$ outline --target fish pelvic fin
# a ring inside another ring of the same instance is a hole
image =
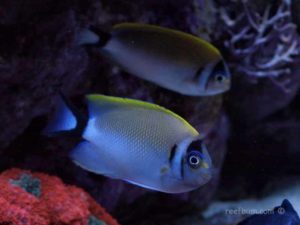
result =
[[[105,45],[110,38],[111,36],[109,33],[105,32],[94,26],[89,27],[91,28],[85,28],[80,31],[77,37],[76,43],[79,45],[89,46],[102,47]]]
[[[82,132],[82,131],[86,124],[84,117],[81,115],[62,93],[61,93],[59,98],[58,99],[57,107],[53,115],[48,124],[44,129],[42,133],[46,136],[55,136],[59,134],[67,133]]]

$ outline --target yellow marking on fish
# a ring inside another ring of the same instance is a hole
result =
[[[202,167],[206,169],[210,168],[209,167],[208,163],[204,162],[201,163],[201,167]]]
[[[135,106],[140,107],[146,109],[161,111],[174,117],[182,122],[185,126],[189,127],[192,131],[194,134],[199,135],[198,131],[194,128],[184,119],[170,110],[167,109],[161,106],[151,103],[133,99],[124,98],[118,97],[108,96],[97,94],[91,94],[86,96],[87,99],[92,102],[97,102],[108,103],[116,105],[122,105]]]
[[[161,166],[160,173],[163,174],[164,174],[168,172],[169,171],[169,167],[167,166],[163,166],[162,168]]]
[[[167,33],[179,36],[185,39],[189,39],[191,40],[205,45],[212,51],[216,54],[220,55],[220,53],[218,49],[206,41],[202,39],[191,34],[190,34],[180,31],[164,27],[162,27],[155,25],[144,24],[136,23],[123,23],[113,26],[113,29],[124,28],[138,29],[139,30],[144,28],[145,29],[150,29],[158,31],[156,32]]]

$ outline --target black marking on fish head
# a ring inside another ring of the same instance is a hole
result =
[[[177,147],[179,147],[175,144],[171,149],[168,160],[169,160],[169,163],[172,164],[172,162],[176,153]]]
[[[180,174],[182,181],[184,178],[184,167],[185,159],[183,158],[181,159],[180,168]]]

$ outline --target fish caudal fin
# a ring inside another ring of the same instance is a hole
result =
[[[46,128],[43,130],[43,134],[49,136],[54,135],[58,133],[69,131],[76,130],[76,129],[78,125],[77,119],[75,114],[68,105],[68,103],[66,103],[66,99],[62,96],[61,96],[58,101],[58,105],[53,117],[50,121]]]
[[[79,34],[76,41],[78,45],[95,46],[101,47],[105,45],[106,43],[110,38],[110,34],[102,31],[99,29],[95,27],[91,27],[88,29],[82,29]]]

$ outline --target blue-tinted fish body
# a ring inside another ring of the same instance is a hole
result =
[[[99,95],[88,95],[87,99],[89,114],[88,120],[82,134],[83,141],[71,152],[71,157],[76,164],[89,171],[107,176],[112,178],[121,179],[143,187],[163,192],[172,193],[179,193],[189,191],[197,188],[203,185],[209,181],[211,177],[212,167],[211,159],[199,133],[185,120],[174,113],[164,108],[157,105],[135,100]],[[75,128],[75,124],[72,126],[73,121],[70,116],[71,112],[67,113],[61,113],[68,110],[65,105],[63,110],[59,110],[60,114],[58,119],[48,132],[55,132],[64,130],[64,125],[67,130]],[[68,117],[59,117],[64,115]]]

